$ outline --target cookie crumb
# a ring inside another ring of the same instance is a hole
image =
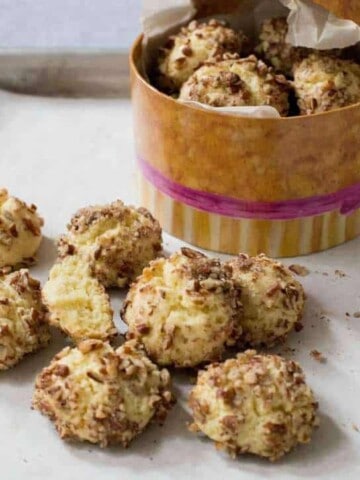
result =
[[[343,278],[347,276],[346,273],[341,270],[337,270],[339,269],[335,270],[335,276],[336,274],[339,278]]]
[[[294,273],[299,276],[304,277],[310,274],[310,270],[304,266],[297,264],[293,264],[288,267],[293,273]]]
[[[326,363],[327,360],[325,356],[319,351],[315,349],[311,351],[310,354],[313,358],[315,360],[320,363]]]
[[[286,354],[293,355],[296,353],[296,349],[294,348],[289,347],[285,347],[282,352],[282,354]]]

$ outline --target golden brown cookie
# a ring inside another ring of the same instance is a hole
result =
[[[286,17],[279,17],[265,20],[262,25],[259,37],[259,43],[255,50],[257,54],[273,67],[276,72],[281,73],[288,76],[292,76],[294,63],[304,58],[312,52],[312,49],[301,47],[295,47],[285,41],[288,33],[288,25]]]
[[[15,365],[28,353],[34,352],[46,346],[50,339],[50,335],[48,326],[45,320],[46,310],[41,301],[41,294],[40,283],[31,277],[26,269],[21,270],[7,275],[0,276],[0,370],[5,370]]]
[[[114,350],[109,344],[96,340],[86,340],[74,348],[67,347],[54,357],[49,366],[37,376],[33,401],[33,406],[53,421],[62,439],[86,441],[105,447],[114,444],[119,444],[125,447],[154,419],[162,423],[175,400],[169,390],[170,377],[167,370],[159,370],[145,355],[141,347],[134,342],[129,342]]]
[[[199,252],[183,247],[180,252],[173,254],[170,258],[154,260],[132,286],[126,298],[122,312],[122,317],[129,327],[128,337],[137,338],[143,343],[148,354],[159,365],[174,365],[178,367],[191,367],[220,358],[226,346],[235,342],[240,334],[241,305],[238,290],[234,287],[229,270],[223,267],[218,260],[208,258]]]
[[[350,60],[342,60],[337,58],[317,55],[313,54],[294,66],[294,86],[301,115],[306,115],[325,112],[331,110],[348,106],[360,102],[360,65]]]
[[[232,278],[241,288],[241,300],[244,310],[241,322],[242,332],[239,342],[244,345],[255,346],[272,346],[276,343],[284,340],[290,331],[295,329],[299,331],[302,327],[301,321],[304,309],[305,295],[303,287],[295,278],[290,270],[278,261],[269,258],[262,254],[255,257],[250,257],[244,253],[227,263],[232,270]]]
[[[159,224],[146,209],[127,206],[119,200],[108,205],[91,207],[80,209],[73,217],[68,227],[68,234],[61,238],[59,244],[59,252],[60,256],[77,253],[83,257],[90,265],[93,273],[105,287],[124,287],[136,278],[147,264],[158,255],[162,247],[162,232]]]
[[[222,61],[207,63],[196,71],[181,88],[179,99],[185,101],[195,101],[215,107],[258,106],[271,106],[277,109],[282,116],[287,116],[289,109],[289,96],[290,84],[283,75],[274,74],[271,68],[253,55],[247,58],[225,55]]]
[[[49,278],[43,289],[43,299],[49,311],[48,316],[50,324],[60,329],[76,342],[89,338],[95,339],[106,340],[113,338],[117,333],[113,320],[113,314],[109,297],[104,288],[97,279],[93,277],[90,267],[80,255],[68,255],[56,263],[50,271]]]
[[[0,268],[7,267],[16,267],[20,265],[29,265],[34,263],[36,253],[40,245],[42,238],[41,229],[43,225],[43,219],[39,216],[35,205],[29,205],[15,197],[10,197],[6,189],[0,189]]]
[[[193,412],[194,422],[190,430],[202,432],[216,443],[216,447],[227,450],[234,458],[237,454],[252,453],[276,461],[299,444],[309,442],[314,429],[318,424],[317,410],[318,406],[312,391],[306,384],[304,375],[299,365],[293,361],[288,361],[276,355],[262,355],[250,350],[222,363],[210,365],[208,369],[199,373],[196,385],[190,394],[189,405]]]
[[[246,36],[241,32],[237,32],[227,27],[225,23],[213,19],[204,23],[200,23],[196,21],[192,21],[187,27],[183,27],[177,35],[171,36],[160,50],[158,65],[158,69],[159,75],[157,81],[159,87],[170,92],[179,90],[182,85],[203,62],[213,60],[226,52],[241,54],[247,46],[248,40]]]

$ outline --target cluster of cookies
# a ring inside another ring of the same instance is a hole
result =
[[[128,326],[128,338],[140,341],[151,359],[158,365],[172,367],[207,367],[199,373],[196,385],[190,394],[189,403],[194,419],[191,429],[205,434],[233,456],[248,452],[274,460],[278,459],[299,443],[308,443],[314,428],[318,425],[317,404],[298,364],[275,355],[258,354],[253,350],[245,350],[248,347],[269,347],[284,340],[291,330],[300,330],[305,298],[302,286],[285,266],[262,255],[252,258],[243,254],[225,264],[186,247],[169,257],[154,260],[131,286],[122,310],[122,317]],[[231,359],[218,364],[224,353],[230,347],[246,351]]]
[[[186,247],[166,259],[162,258],[153,261],[131,286],[122,309],[122,317],[129,328],[127,336],[140,340],[151,358],[159,365],[181,367],[194,367],[219,360],[228,346],[236,346],[242,349],[249,347],[270,347],[283,340],[294,329],[299,329],[303,312],[305,295],[302,286],[283,265],[262,255],[251,258],[243,254],[225,264]]]
[[[109,297],[105,288],[127,286],[161,250],[161,229],[158,223],[145,209],[128,207],[119,201],[103,207],[89,207],[76,213],[68,226],[68,233],[60,238],[58,244],[58,258],[49,275],[49,279],[42,290],[39,282],[31,277],[26,269],[16,269],[33,262],[42,238],[41,232],[42,220],[37,214],[35,205],[29,206],[1,189],[0,202],[0,370],[6,370],[14,366],[27,354],[46,346],[50,340],[50,325],[58,327],[77,345],[63,349],[37,377],[32,405],[53,420],[62,438],[84,440],[104,446],[111,444],[127,445],[153,420],[163,422],[174,401],[170,388],[170,376],[167,370],[158,368],[147,356],[141,344],[135,341],[128,341],[116,350],[109,342],[117,335]]]
[[[154,419],[162,423],[175,401],[170,385],[170,373],[165,367],[187,368],[202,367],[188,400],[194,419],[191,430],[202,432],[232,455],[249,452],[275,461],[299,443],[307,443],[318,423],[317,404],[298,364],[275,355],[259,354],[247,347],[269,347],[283,340],[293,330],[300,330],[305,298],[302,286],[285,266],[262,255],[252,258],[244,254],[224,263],[185,247],[168,258],[161,257],[162,233],[159,224],[145,209],[128,207],[117,201],[109,205],[84,208],[74,215],[65,234],[58,240],[58,258],[42,291],[26,270],[4,273],[0,280],[0,369],[12,368],[26,353],[32,352],[47,344],[50,338],[49,324],[59,328],[73,341],[74,346],[63,349],[37,377],[32,405],[52,420],[62,438],[91,442],[103,446],[118,444],[126,446]],[[120,315],[128,327],[125,344],[117,348],[111,345],[117,333],[107,289],[130,286]],[[37,210],[21,203],[22,207],[13,222],[21,234],[21,218]],[[223,355],[235,350],[244,352],[220,364]],[[19,257],[15,262],[6,264],[7,268],[17,268]],[[10,226],[1,224],[0,234]]]
[[[360,102],[360,65],[354,61],[341,58],[343,52],[339,50],[330,50],[322,51],[292,46],[286,42],[288,26],[286,17],[267,19],[263,24],[255,47],[251,49],[251,43],[243,33],[231,29],[223,22],[213,19],[207,22],[192,21],[188,26],[182,28],[178,34],[170,36],[160,49],[156,69],[154,82],[159,89],[184,101],[195,101],[215,107],[254,106],[273,106],[283,117],[292,114],[309,115],[347,106]],[[296,101],[295,106],[290,103],[295,93]]]

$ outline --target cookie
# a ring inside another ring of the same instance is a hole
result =
[[[303,287],[295,278],[289,269],[279,262],[269,258],[262,254],[255,257],[251,257],[242,254],[227,263],[232,270],[232,277],[241,289],[241,300],[244,310],[241,322],[242,332],[239,343],[250,346],[263,346],[270,347],[279,342],[283,341],[292,329],[300,330],[302,326],[301,321],[303,314],[305,302],[305,295]]]
[[[22,270],[6,275],[0,276],[0,370],[5,370],[17,364],[26,354],[34,352],[46,346],[51,338],[46,320],[46,310],[41,300],[41,292],[40,283],[31,277],[27,269],[20,269]]]
[[[246,49],[248,42],[247,37],[241,32],[237,32],[225,25],[227,24],[213,19],[209,21],[201,23],[193,20],[188,26],[182,28],[180,32],[176,35],[171,36],[160,50],[158,62],[158,76],[156,83],[160,88],[169,92],[178,91],[182,85],[204,62],[213,60],[226,52],[235,53],[241,53]]]
[[[276,17],[278,18],[266,19],[262,24],[259,38],[259,42],[255,50],[258,55],[267,63],[273,67],[275,71],[291,77],[293,73],[293,69],[294,63],[304,58],[314,51],[311,49],[300,47],[295,47],[288,43],[287,43],[286,39],[288,32],[288,25],[286,17]]]
[[[160,370],[145,355],[141,347],[134,342],[128,342],[115,350],[107,343],[97,340],[87,340],[82,342],[75,348],[67,347],[54,357],[50,364],[37,376],[32,406],[48,417],[53,421],[60,436],[64,439],[90,442],[104,447],[117,444],[127,447],[134,438],[139,435],[153,419],[163,423],[167,413],[175,401],[169,389],[170,379],[168,370]]]
[[[4,189],[0,189],[0,268],[7,267],[9,271],[14,267],[29,265],[34,263],[36,253],[40,245],[42,238],[41,229],[43,225],[43,219],[37,214],[37,208],[34,204],[29,205],[15,197],[9,196],[8,192]]]
[[[239,454],[250,453],[276,461],[299,444],[304,444],[310,441],[314,428],[318,426],[317,405],[313,393],[306,383],[304,375],[299,365],[293,361],[288,361],[276,355],[262,355],[250,350],[220,364],[209,365],[208,369],[199,373],[197,382],[190,395],[189,403],[194,419],[191,430],[201,432],[214,441],[217,447],[226,450],[234,457]]]
[[[68,227],[68,234],[62,237],[59,242],[59,252],[60,256],[77,253],[83,257],[90,265],[93,273],[106,288],[113,287],[124,287],[136,278],[147,264],[158,255],[162,248],[162,232],[159,224],[146,209],[126,206],[119,200],[108,205],[91,207],[80,209],[73,217]]]
[[[271,106],[277,109],[282,116],[286,116],[289,111],[289,95],[290,85],[284,76],[275,74],[265,63],[253,56],[240,59],[237,55],[233,56],[225,55],[222,61],[207,63],[196,71],[181,88],[179,99],[185,101],[192,101],[202,103],[214,107],[262,106]]]
[[[308,115],[325,112],[355,104],[360,102],[360,65],[350,60],[343,60],[338,58],[323,56],[313,54],[294,66],[294,86],[297,98],[297,102],[302,115]]]
[[[137,339],[143,343],[148,354],[159,365],[174,365],[178,367],[191,367],[220,358],[227,345],[234,344],[240,333],[241,304],[239,294],[230,277],[230,272],[217,261],[188,248],[182,248],[180,252],[173,254],[170,258],[154,260],[132,286],[126,298],[122,312],[122,317],[129,327],[128,337]]]
[[[50,271],[48,280],[45,284],[43,290],[43,300],[48,309],[48,319],[51,325],[59,328],[76,342],[89,338],[94,339],[107,340],[113,338],[117,333],[113,320],[113,314],[109,297],[104,288],[92,274],[89,266],[83,258],[77,255],[68,255],[56,263]]]

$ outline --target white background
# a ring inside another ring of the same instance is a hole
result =
[[[140,30],[139,21],[141,0],[0,0],[0,48],[6,49],[11,48],[94,48],[125,48],[130,46],[133,40]]]

